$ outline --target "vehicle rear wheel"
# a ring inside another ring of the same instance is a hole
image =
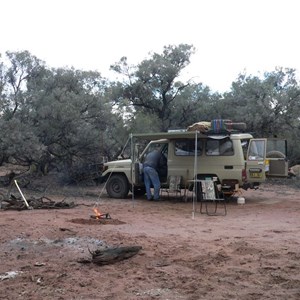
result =
[[[124,198],[128,195],[129,189],[129,184],[127,179],[124,175],[120,174],[113,174],[109,179],[106,185],[106,189],[108,194],[111,198]]]

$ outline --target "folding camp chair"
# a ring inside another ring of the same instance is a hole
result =
[[[200,213],[210,215],[208,216],[224,215],[224,217],[227,213],[226,202],[224,198],[220,198],[219,195],[215,182],[212,180],[200,180],[201,184],[200,186],[199,184],[200,191],[198,191],[200,194]],[[222,206],[223,210],[223,212],[218,212],[218,209],[220,205]],[[205,206],[205,210],[203,210],[203,206]]]

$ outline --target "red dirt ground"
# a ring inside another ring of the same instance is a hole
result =
[[[159,202],[154,202],[143,199],[109,199],[102,191],[102,186],[85,188],[78,187],[58,189],[47,196],[53,200],[71,202],[79,204],[73,209],[0,210],[0,245],[1,249],[0,284],[0,299],[151,299],[244,299],[300,299],[300,190],[289,185],[278,185],[269,183],[261,186],[260,190],[244,192],[245,205],[238,205],[236,199],[227,203],[228,216],[209,216],[199,213],[199,206],[195,205],[195,214],[193,214],[193,203],[164,198]],[[143,246],[138,254],[126,260],[103,266],[79,263],[83,259],[91,259],[90,252],[105,246],[134,246]],[[109,213],[111,220],[98,222],[90,221],[95,206],[103,213]],[[32,191],[23,189],[24,196],[29,196]]]

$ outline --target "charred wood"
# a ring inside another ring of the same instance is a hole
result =
[[[98,265],[103,265],[112,264],[131,257],[137,254],[142,248],[141,246],[124,246],[122,247],[116,247],[106,248],[90,252],[92,256],[92,262]]]

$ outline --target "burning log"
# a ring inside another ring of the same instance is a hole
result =
[[[93,219],[111,219],[111,217],[109,213],[103,213],[105,214],[94,215],[89,216]]]
[[[103,265],[112,264],[131,257],[137,254],[142,248],[141,246],[125,246],[121,247],[114,247],[101,249],[94,251],[93,252],[89,251],[91,253],[92,257],[92,262],[98,265]]]
[[[96,215],[89,216],[93,219],[99,220],[100,219],[111,219],[111,217],[109,213],[101,213],[99,209],[97,208],[99,207],[94,206],[93,210],[95,214]]]

